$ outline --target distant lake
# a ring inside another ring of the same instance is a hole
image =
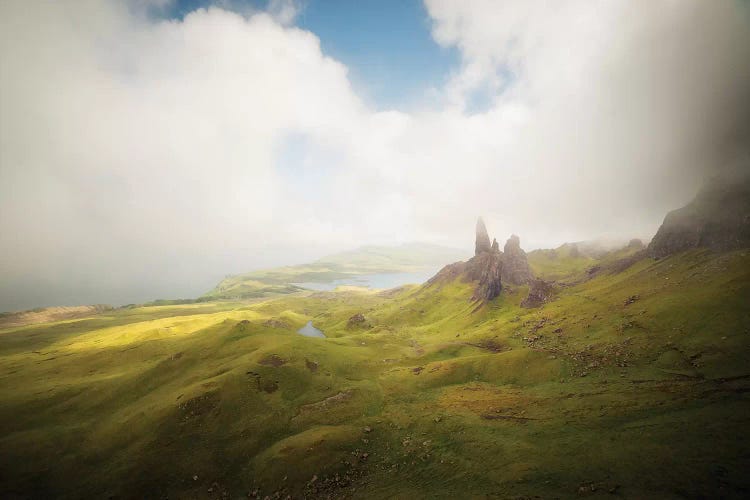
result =
[[[325,338],[326,337],[322,331],[312,325],[312,321],[308,321],[308,322],[305,326],[298,330],[297,334],[298,333],[304,336],[311,337]]]
[[[329,282],[314,282],[292,283],[294,285],[304,288],[317,291],[331,291],[340,286],[352,286],[365,287],[375,289],[388,289],[408,284],[422,284],[436,274],[438,270],[428,270],[430,271],[386,273],[368,274],[353,275],[347,278],[334,280]]]

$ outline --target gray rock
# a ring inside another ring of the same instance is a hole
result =
[[[482,218],[480,216],[477,221],[476,228],[475,255],[478,255],[484,252],[491,252],[491,246],[489,238],[486,227]]]
[[[529,266],[526,254],[520,247],[520,238],[516,235],[512,235],[506,242],[502,256],[502,281],[518,285],[529,283],[533,278],[533,274]]]
[[[750,174],[737,178],[717,178],[706,185],[690,203],[679,209],[669,212],[648,247],[648,253],[651,257],[660,258],[694,248],[705,248],[715,251],[724,251],[750,247]]]
[[[528,308],[534,308],[539,307],[551,299],[554,291],[553,284],[552,282],[545,281],[541,279],[536,279],[531,282],[531,284],[528,296],[520,303],[521,307]]]

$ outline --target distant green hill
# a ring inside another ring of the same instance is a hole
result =
[[[241,299],[265,297],[298,292],[301,288],[294,283],[317,282],[324,283],[359,275],[383,273],[412,272],[435,269],[445,264],[466,258],[468,253],[457,249],[424,243],[411,243],[398,246],[364,246],[356,249],[327,256],[309,264],[282,267],[256,271],[228,277],[223,280],[213,289],[204,295],[202,299]]]

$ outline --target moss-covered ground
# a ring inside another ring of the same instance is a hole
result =
[[[243,498],[247,497],[464,498],[741,498],[750,495],[750,252],[715,254],[695,251],[657,261],[645,258],[626,270],[560,287],[554,300],[537,309],[519,308],[526,287],[515,287],[479,309],[469,301],[473,285],[459,282],[409,287],[378,293],[356,289],[289,295],[254,303],[224,302],[118,309],[88,318],[0,330],[0,496],[48,498]],[[295,331],[310,320],[327,334],[325,339],[302,337]],[[577,262],[559,262],[547,272],[581,276]],[[348,321],[359,312],[365,321]]]

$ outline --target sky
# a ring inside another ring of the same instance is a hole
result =
[[[527,250],[587,239],[651,238],[667,211],[689,202],[704,181],[732,165],[747,165],[750,118],[750,3],[737,0],[467,1],[209,0],[6,0],[0,3],[0,310],[87,303],[122,303],[200,295],[225,275],[272,266],[307,262],[326,254],[363,245],[421,241],[471,249],[475,218],[482,214],[492,235],[502,242],[514,232]]]

